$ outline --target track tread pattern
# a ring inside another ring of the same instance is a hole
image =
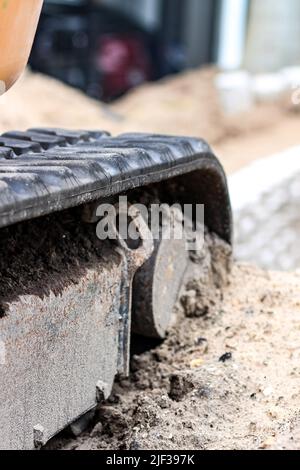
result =
[[[47,129],[33,128],[26,132],[14,131],[9,132],[0,137],[0,227],[72,207],[153,182],[158,182],[168,178],[206,167],[214,167],[227,185],[221,166],[206,143],[202,139],[146,134],[125,134],[112,138],[107,132],[97,131],[78,131],[59,129]]]

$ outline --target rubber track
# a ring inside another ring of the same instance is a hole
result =
[[[0,137],[0,227],[65,209],[152,183],[197,170],[212,171],[217,174],[220,188],[216,188],[216,199],[222,213],[227,212],[227,218],[224,223],[222,236],[229,241],[231,234],[230,206],[228,196],[225,176],[221,166],[206,143],[201,139],[144,134],[124,134],[113,138],[107,132],[84,131],[68,131],[61,129],[43,129],[37,128],[24,132],[9,132]]]

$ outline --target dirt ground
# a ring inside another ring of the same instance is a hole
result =
[[[15,129],[21,130],[34,126],[47,126],[77,128],[105,129],[115,134],[131,131],[154,132],[202,137],[210,143],[221,160],[227,172],[233,172],[254,159],[265,156],[293,145],[299,144],[299,130],[300,108],[290,106],[290,97],[275,103],[257,105],[250,111],[242,115],[232,117],[224,116],[217,97],[214,85],[215,70],[209,69],[191,71],[151,84],[146,84],[134,90],[112,105],[107,105],[88,98],[84,94],[53,79],[27,71],[20,81],[5,95],[0,98],[0,132]]]
[[[104,449],[149,450],[244,449],[276,449],[300,447],[300,417],[299,408],[300,370],[299,366],[300,350],[299,342],[300,322],[300,272],[292,274],[268,273],[250,265],[233,264],[229,279],[228,247],[216,238],[206,234],[206,248],[193,260],[177,309],[177,321],[164,342],[132,358],[130,378],[119,380],[109,401],[100,406],[86,432],[74,439],[66,434],[55,439],[48,445],[49,449],[96,450]]]
[[[300,447],[300,414],[299,410],[300,388],[300,348],[299,344],[300,324],[300,272],[292,274],[268,273],[251,266],[234,264],[229,285],[222,290],[222,302],[211,306],[205,317],[191,318],[182,314],[165,342],[153,349],[133,358],[131,378],[118,383],[109,402],[99,409],[92,425],[82,436],[76,439],[66,437],[52,442],[50,448],[79,449],[256,449],[295,449]]]

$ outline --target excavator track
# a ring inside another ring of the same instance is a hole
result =
[[[207,212],[207,222],[211,229],[227,241],[231,241],[231,216],[225,176],[221,166],[209,147],[203,140],[192,138],[144,134],[125,134],[112,138],[107,132],[87,131],[69,131],[61,129],[43,129],[37,128],[24,132],[7,132],[0,137],[0,227],[69,208],[133,189],[189,173],[197,173],[198,179],[196,191],[199,195],[197,202],[210,205]],[[220,215],[220,206],[225,208]]]
[[[131,326],[145,336],[164,337],[168,324],[166,304],[170,310],[178,295],[188,257],[178,241],[173,244],[159,239],[154,246],[144,219],[137,214],[134,220],[140,235],[140,245],[131,249],[120,236],[116,243],[97,240],[93,219],[85,221],[83,215],[100,202],[113,200],[120,194],[131,195],[159,189],[162,203],[205,204],[205,225],[227,243],[232,241],[232,219],[226,179],[222,167],[210,148],[202,139],[146,134],[124,134],[113,138],[107,132],[33,128],[25,132],[7,132],[0,137],[0,234],[1,242],[0,275],[1,279],[0,296],[0,449],[29,449],[41,447],[58,432],[95,407],[99,401],[109,397],[116,374],[128,374]],[[144,289],[151,289],[151,282],[156,288],[146,302],[142,302]],[[162,295],[161,282],[167,295],[162,301],[153,297]],[[142,293],[139,298],[135,309],[135,293]]]

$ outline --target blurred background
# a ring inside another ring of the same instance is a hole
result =
[[[46,0],[30,62],[33,69],[48,74],[82,90],[94,97],[107,101],[117,98],[130,89],[146,81],[150,81],[191,68],[213,63],[226,70],[243,67],[252,72],[272,72],[284,67],[300,63],[300,0],[92,0]]]
[[[228,176],[235,219],[235,256],[268,268],[291,269],[300,268],[300,131],[300,0],[45,0],[42,15],[30,60],[30,68],[13,88],[0,98],[0,131],[46,126],[53,127],[104,129],[116,135],[125,132],[145,132],[193,136],[203,138],[210,144],[223,165]]]
[[[50,0],[46,0],[30,62],[33,69],[49,74],[83,90],[93,97],[109,100],[120,96],[129,89],[146,81],[159,79],[168,74],[179,72],[186,68],[212,62],[216,57],[215,43],[218,26],[220,4],[219,0]]]

